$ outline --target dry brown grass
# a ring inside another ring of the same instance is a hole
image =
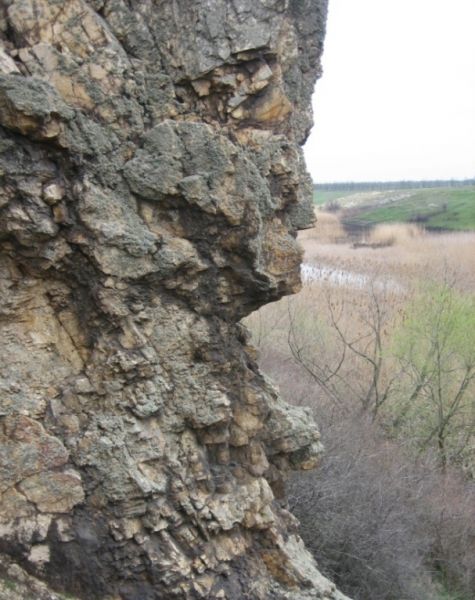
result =
[[[305,246],[305,242],[309,240],[317,240],[321,243],[338,243],[344,240],[347,236],[345,230],[341,224],[339,216],[336,213],[315,209],[316,222],[313,228],[305,230],[300,233],[299,238]]]
[[[392,242],[388,247],[353,247],[353,240],[343,237],[338,215],[325,213],[318,211],[319,220],[315,227],[300,234],[299,239],[305,250],[304,260],[306,263],[335,268],[376,277],[385,277],[395,279],[406,285],[428,280],[442,281],[449,272],[463,291],[475,292],[475,233],[425,233],[417,226],[401,224],[383,225],[375,228],[365,241],[372,242]]]
[[[425,236],[425,231],[420,227],[414,224],[397,223],[393,224],[382,224],[378,225],[372,230],[368,236],[368,242],[371,244],[383,246],[403,245],[415,239]]]

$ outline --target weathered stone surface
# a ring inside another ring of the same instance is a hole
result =
[[[301,147],[311,125],[310,98],[319,69],[326,9],[326,0],[188,0],[126,2],[122,0],[3,0],[0,7],[0,548],[7,556],[0,577],[0,599],[15,600],[33,589],[37,598],[60,598],[52,589],[89,600],[156,600],[164,598],[338,599],[343,597],[319,573],[297,536],[295,519],[284,509],[282,478],[288,468],[312,468],[320,451],[318,432],[305,411],[285,406],[274,389],[259,372],[239,319],[264,303],[300,289],[300,252],[294,234],[310,222],[310,198]]]
[[[30,575],[18,565],[13,562],[7,555],[0,554],[0,600],[78,600],[70,595],[66,596],[52,592],[45,583]],[[111,598],[106,600],[112,600]]]

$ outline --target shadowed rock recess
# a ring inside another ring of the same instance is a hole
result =
[[[283,478],[288,468],[312,468],[320,451],[318,432],[305,410],[288,407],[258,369],[240,319],[263,304],[299,290],[301,253],[294,234],[310,222],[310,187],[300,148],[311,126],[310,98],[319,67],[326,11],[325,0],[0,0],[0,340],[0,550],[3,554],[0,598],[59,598],[62,592],[84,599],[154,600],[163,598],[258,599],[344,598],[320,575],[298,536],[295,519],[284,509]]]

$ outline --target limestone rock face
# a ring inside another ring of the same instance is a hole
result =
[[[325,0],[1,0],[0,13],[0,550],[8,558],[8,575],[19,581],[0,585],[0,598],[19,597],[14,589],[36,581],[38,598],[59,598],[62,591],[86,600],[156,600],[164,598],[263,599],[343,598],[319,573],[296,533],[295,519],[284,509],[282,478],[288,468],[312,468],[320,451],[318,431],[304,410],[287,407],[258,369],[240,319],[258,306],[300,289],[300,252],[294,234],[311,220],[309,185],[300,148],[311,126],[310,97],[319,69],[326,11]]]

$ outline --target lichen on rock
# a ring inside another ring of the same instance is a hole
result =
[[[318,431],[304,410],[286,406],[259,370],[240,319],[263,304],[299,290],[301,252],[295,240],[296,230],[310,224],[310,197],[301,148],[311,124],[310,99],[322,49],[326,11],[326,0],[188,0],[126,2],[122,0],[4,0],[0,7],[0,384],[0,548],[9,564],[0,575],[0,597],[8,599],[7,574],[21,586],[36,586],[40,598],[57,598],[63,592],[85,599],[157,600],[161,598],[262,599],[343,598],[319,572],[297,536],[295,519],[286,511],[281,492],[286,469],[314,467],[320,451]]]

